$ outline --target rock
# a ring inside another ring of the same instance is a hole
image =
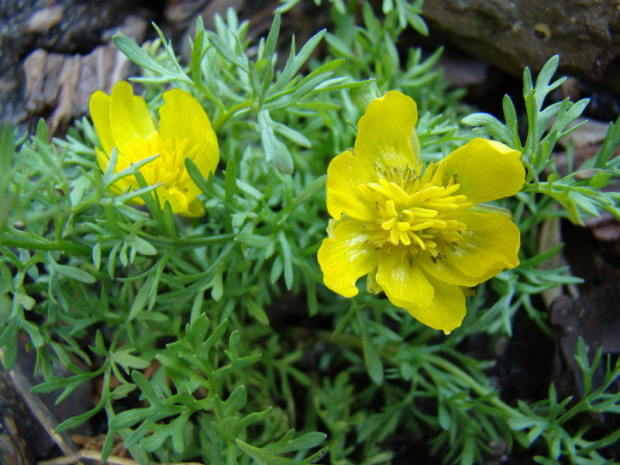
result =
[[[537,72],[552,55],[561,54],[560,71],[610,88],[620,92],[620,34],[620,0],[567,0],[560,2],[553,0],[431,0],[424,3],[423,12],[433,34],[439,34],[454,45],[516,76],[520,76],[524,67],[529,66]]]
[[[577,125],[581,124],[580,127],[569,134],[558,140],[558,142],[561,147],[566,148],[571,142],[574,148],[582,148],[602,143],[604,140],[609,128],[609,124],[604,122],[589,119],[582,117],[578,117],[567,127],[571,128]]]
[[[93,92],[99,89],[109,93],[115,83],[128,77],[131,63],[113,44],[97,47],[88,55],[67,55],[56,53],[49,53],[42,49],[37,49],[28,56],[24,62],[24,70],[26,77],[25,95],[27,112],[31,119],[34,124],[38,117],[45,117],[51,134],[62,133],[74,119],[88,112],[88,103]],[[125,21],[130,25],[121,31],[126,35],[137,35],[142,38],[147,25],[144,20],[131,16]]]
[[[29,446],[30,439],[29,430],[31,426],[25,420],[29,418],[26,406],[23,403],[16,392],[9,374],[0,362],[0,463],[7,465],[33,465],[36,463],[32,451]]]
[[[584,386],[580,368],[574,357],[578,339],[583,338],[592,357],[600,347],[605,354],[620,354],[620,340],[617,336],[620,329],[620,318],[616,311],[618,299],[620,298],[620,277],[616,275],[609,275],[603,283],[577,299],[572,299],[565,295],[559,296],[552,304],[550,314],[551,323],[558,328],[557,335],[562,361],[561,365],[567,366],[572,373],[574,382],[580,395],[584,394]],[[600,366],[593,378],[593,384],[595,389],[601,384],[603,377],[603,371]],[[568,375],[564,369],[559,368],[555,376],[562,377]],[[564,380],[560,385],[571,385],[570,381]],[[563,393],[562,397],[573,393]]]
[[[79,70],[84,66],[92,66],[88,59],[82,61],[81,54],[91,54],[96,47],[104,45],[106,40],[106,31],[123,23],[130,11],[135,11],[141,2],[130,2],[122,0],[1,0],[0,5],[0,97],[3,103],[0,107],[0,122],[10,124],[23,130],[27,129],[32,119],[54,111],[56,104],[54,97],[64,106],[54,117],[55,127],[61,127],[69,105],[73,104],[69,82],[62,82],[63,89],[52,89],[52,78],[71,80],[78,88],[82,83],[78,80],[84,77],[86,70]],[[22,62],[34,52],[30,66],[30,75],[26,76]],[[37,89],[44,93],[36,95],[25,95],[27,84],[31,90]],[[45,73],[37,76],[35,71]],[[103,51],[93,57],[102,56]]]

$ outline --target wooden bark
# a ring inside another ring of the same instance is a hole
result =
[[[0,463],[7,465],[34,465],[35,461],[30,447],[31,439],[28,431],[30,418],[23,403],[14,389],[13,382],[1,363],[0,364]]]
[[[535,71],[539,70],[552,55],[561,54],[560,71],[620,91],[620,0],[426,0],[423,9],[423,15],[433,31],[443,36],[454,45],[514,75],[520,75],[524,67],[529,66]]]

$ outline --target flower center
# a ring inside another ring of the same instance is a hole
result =
[[[381,178],[378,183],[370,183],[366,185],[375,193],[377,200],[377,223],[385,234],[378,234],[375,245],[380,246],[388,244],[405,246],[416,256],[423,252],[429,253],[433,258],[441,257],[443,247],[462,241],[461,232],[467,229],[466,225],[458,220],[459,212],[472,205],[464,195],[453,195],[461,187],[451,179],[447,185],[437,185],[425,176],[423,180],[416,178],[405,184],[406,190],[394,182]]]
[[[163,139],[158,132],[154,132],[145,139],[137,138],[132,144],[128,144],[122,149],[125,159],[123,164],[117,167],[117,171],[126,168],[130,163],[134,163],[154,155],[160,154],[158,158],[143,166],[140,170],[146,181],[150,185],[161,183],[169,190],[180,191],[186,193],[192,182],[185,168],[184,158],[188,155],[189,139],[178,140]]]

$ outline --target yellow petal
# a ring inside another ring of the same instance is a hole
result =
[[[508,147],[501,143],[480,138],[475,138],[450,154],[439,163],[445,166],[444,181],[454,176],[461,187],[456,193],[460,195],[466,195],[469,201],[475,204],[502,198],[516,194],[522,188],[525,178],[525,170],[520,159],[521,153]]]
[[[397,91],[391,91],[381,98],[370,103],[364,115],[358,123],[358,134],[355,144],[355,155],[361,163],[365,165],[369,171],[388,168],[395,171],[413,169],[417,166],[416,157],[411,144],[415,124],[417,120],[417,106],[411,98]]]
[[[340,219],[342,214],[359,220],[372,221],[376,218],[376,209],[374,203],[368,201],[369,191],[361,185],[371,182],[376,182],[376,176],[367,170],[365,165],[361,164],[356,156],[350,151],[346,151],[331,160],[327,172],[326,192],[327,198],[326,202],[328,211],[333,218]]]
[[[174,89],[163,93],[164,104],[159,108],[160,120],[160,134],[162,138],[175,141],[189,140],[184,156],[190,158],[195,162],[201,173],[205,177],[210,173],[214,171],[219,161],[219,152],[217,139],[205,110],[191,94],[181,89]]]
[[[166,202],[170,204],[173,213],[180,214],[186,214],[189,210],[189,205],[188,198],[181,192],[177,189],[169,189],[165,186],[161,186],[156,189],[160,204],[161,208],[163,209]]]
[[[377,283],[376,278],[376,269],[375,271],[368,274],[366,280],[367,288],[367,292],[374,294],[378,294],[382,292],[383,292],[383,288]]]
[[[324,276],[324,283],[331,290],[345,297],[352,297],[359,292],[355,284],[359,278],[371,272],[377,265],[377,255],[375,250],[368,242],[368,236],[363,229],[364,223],[351,219],[342,219],[333,223],[332,237],[325,239],[318,252],[318,261]]]
[[[122,153],[125,145],[130,145],[136,142],[136,139],[148,139],[150,135],[156,131],[154,124],[144,99],[138,96],[134,96],[131,85],[127,82],[121,81],[114,86],[111,96],[110,109],[110,118],[111,130],[115,145]]]
[[[426,272],[437,279],[456,285],[467,286],[474,286],[491,278],[506,268],[513,268],[519,265],[518,253],[520,245],[520,234],[518,229],[511,220],[498,213],[478,213],[470,211],[464,213],[461,219],[469,228],[462,233],[463,241],[440,258],[434,262],[427,256],[420,256],[420,262]]]
[[[397,248],[391,251],[385,250],[379,255],[378,266],[378,270],[375,278],[378,285],[382,287],[386,295],[393,304],[399,307],[405,307],[413,302],[423,307],[430,305],[433,300],[434,290],[419,265],[408,257],[404,256],[405,253]]]
[[[431,284],[435,290],[435,294],[431,304],[427,306],[423,306],[412,303],[405,308],[412,316],[422,323],[432,328],[444,331],[447,335],[456,328],[460,326],[466,313],[466,307],[464,294],[459,287],[429,278]]]
[[[110,97],[102,91],[97,91],[90,97],[89,107],[95,128],[105,153],[110,154],[115,144],[114,143],[110,122]]]

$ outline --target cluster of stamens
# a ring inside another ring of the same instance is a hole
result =
[[[193,155],[188,153],[189,140],[187,139],[174,141],[170,139],[163,139],[158,132],[154,132],[145,139],[138,139],[134,144],[126,146],[125,151],[129,154],[131,154],[130,159],[135,160],[141,160],[154,155],[159,155],[159,157],[144,165],[140,170],[149,185],[160,183],[171,191],[176,190],[184,192],[187,191],[187,186],[190,181],[189,177],[185,169],[184,158]]]
[[[366,184],[375,195],[377,209],[377,223],[386,234],[378,234],[375,246],[383,246],[387,244],[406,246],[416,256],[423,252],[429,253],[434,259],[440,257],[444,246],[450,244],[455,244],[461,241],[461,232],[467,229],[466,225],[458,219],[458,212],[471,206],[465,195],[454,195],[461,187],[452,178],[444,185],[438,185],[425,176],[423,180],[418,177],[411,178],[405,183],[395,183],[382,177],[375,183]]]

